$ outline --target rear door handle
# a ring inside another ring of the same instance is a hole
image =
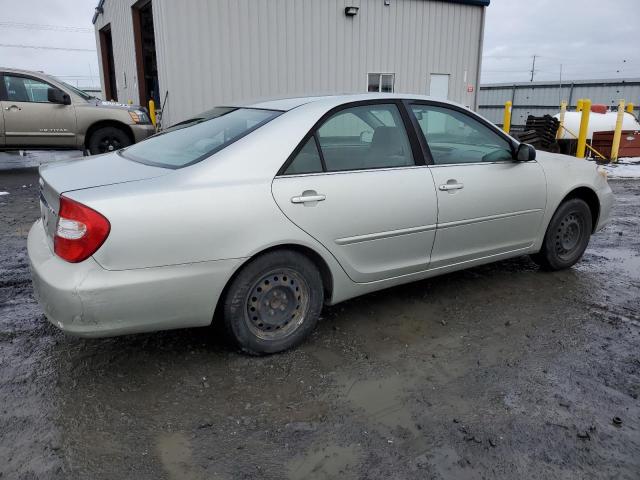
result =
[[[454,183],[448,184],[450,183],[446,184],[443,184],[439,186],[439,190],[442,191],[447,191],[463,189],[464,185],[460,183]]]
[[[300,196],[292,197],[291,202],[295,204],[302,204],[306,203],[317,202],[327,200],[325,195],[314,193],[316,192],[310,193],[305,192]]]
[[[16,110],[21,110],[21,107],[20,107],[16,105],[10,105],[12,106],[5,107],[6,112],[7,111]]]

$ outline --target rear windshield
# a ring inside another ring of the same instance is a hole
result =
[[[198,162],[215,153],[267,123],[282,113],[278,111],[246,108],[233,108],[221,107],[204,113],[192,119],[182,122],[167,129],[163,132],[137,144],[131,146],[121,151],[121,155],[128,159],[146,164],[168,168],[181,168]]]

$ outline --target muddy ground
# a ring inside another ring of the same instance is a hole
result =
[[[39,216],[35,172],[0,172],[0,205],[0,479],[304,479],[321,478],[414,479],[535,479],[640,478],[640,181],[612,181],[617,199],[614,223],[594,238],[581,264],[565,272],[543,273],[525,257],[369,295],[325,310],[321,324],[310,340],[295,351],[266,358],[247,358],[230,349],[213,329],[198,329],[97,340],[83,340],[66,336],[47,323],[32,295],[25,246],[29,226]]]

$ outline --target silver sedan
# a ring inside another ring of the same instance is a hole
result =
[[[64,331],[80,336],[95,337],[208,325],[215,319],[223,322],[231,339],[247,354],[277,353],[300,343],[315,327],[323,306],[381,289],[528,253],[544,269],[556,270],[570,267],[581,258],[592,234],[608,222],[613,200],[605,175],[591,162],[539,151],[519,143],[465,107],[420,96],[367,94],[278,100],[246,106],[218,108],[177,125],[141,143],[107,155],[40,169],[41,217],[30,230],[28,248],[35,291],[48,319]]]

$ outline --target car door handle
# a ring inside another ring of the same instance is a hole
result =
[[[312,194],[308,195],[302,194],[304,195],[293,197],[291,198],[291,202],[295,204],[299,204],[315,202],[324,201],[326,198],[326,196],[321,194]]]
[[[446,184],[443,184],[439,186],[439,190],[442,191],[447,191],[463,189],[464,185],[461,183],[454,183],[448,184],[450,183]]]
[[[12,106],[5,107],[6,112],[7,111],[16,110],[21,110],[21,107],[20,107],[16,105],[10,105]]]

